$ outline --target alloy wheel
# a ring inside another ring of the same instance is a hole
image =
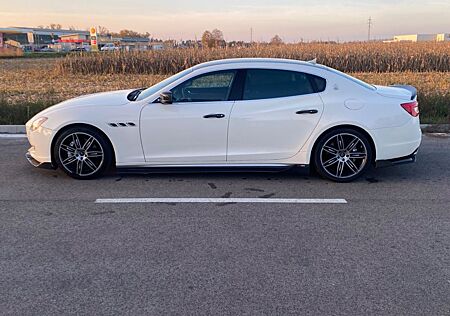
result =
[[[358,136],[348,133],[340,133],[335,135],[334,135],[327,140],[322,147],[320,153],[320,162],[326,173],[333,177],[340,179],[344,179],[353,177],[362,171],[366,165],[368,160],[368,154],[366,146],[362,140]]]
[[[68,135],[62,140],[59,146],[59,156],[61,164],[68,172],[75,174],[81,177],[86,177],[91,175],[98,171],[102,167],[104,160],[104,151],[99,141],[93,136],[87,133],[81,132],[76,132]]]

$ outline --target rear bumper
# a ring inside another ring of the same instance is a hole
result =
[[[384,160],[380,160],[376,161],[376,165],[375,163],[376,168],[388,167],[389,166],[405,164],[412,163],[416,162],[416,156],[418,152],[419,148],[417,148],[413,153],[407,156],[392,159]]]
[[[385,160],[389,161],[398,159],[398,157],[406,157],[412,155],[420,146],[422,139],[422,135],[420,127],[420,123],[418,118],[412,118],[405,124],[398,127],[386,128],[371,130],[370,131],[376,146],[376,160]]]

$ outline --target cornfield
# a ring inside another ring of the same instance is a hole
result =
[[[175,49],[160,51],[132,52],[122,52],[70,55],[60,60],[57,65],[57,70],[62,74],[151,74],[166,75],[175,73],[192,66],[203,62],[225,58],[264,57],[283,58],[301,60],[308,60],[317,59],[317,62],[348,73],[359,72],[373,72],[377,73],[394,72],[450,72],[450,43],[357,43],[335,44],[313,43],[315,44],[296,44],[275,46],[263,45],[257,45],[247,48],[209,49]]]

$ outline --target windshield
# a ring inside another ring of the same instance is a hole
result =
[[[144,99],[154,94],[159,91],[159,90],[172,83],[186,75],[191,72],[192,72],[192,69],[187,69],[170,77],[146,89],[141,92],[136,100],[139,101]]]

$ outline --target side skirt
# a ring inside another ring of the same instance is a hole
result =
[[[309,165],[277,165],[271,164],[269,165],[167,165],[145,166],[129,166],[131,167],[124,166],[116,167],[117,172],[121,174],[147,174],[176,173],[236,173],[245,172],[276,173],[291,170],[301,173],[309,173]]]

